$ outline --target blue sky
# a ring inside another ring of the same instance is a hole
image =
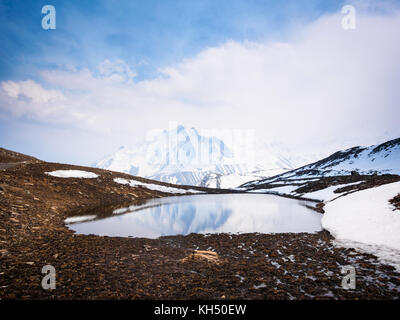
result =
[[[159,67],[176,63],[186,57],[190,57],[207,47],[217,46],[231,39],[239,41],[247,40],[254,41],[262,39],[284,38],[287,31],[298,23],[310,22],[323,14],[340,8],[341,1],[324,0],[320,1],[312,0],[303,1],[293,0],[286,1],[222,0],[179,0],[119,1],[109,0],[97,1],[85,0],[77,1],[3,0],[0,7],[1,37],[0,79],[13,79],[36,78],[38,69],[68,65],[93,67],[105,59],[113,60],[122,59],[137,69],[139,79],[154,77]],[[41,7],[47,4],[55,5],[57,16],[57,30],[46,31],[41,28]]]
[[[316,152],[319,147],[334,151],[339,147],[373,143],[400,135],[394,120],[398,112],[396,105],[399,98],[395,84],[400,75],[398,59],[398,1],[364,0],[349,0],[357,9],[358,29],[348,33],[341,28],[341,9],[348,1],[316,0],[258,1],[252,0],[153,0],[149,1],[33,0],[0,0],[0,146],[34,155],[44,160],[88,164],[122,145],[130,146],[144,137],[147,129],[168,127],[169,120],[204,128],[252,128],[270,142],[281,142],[301,148],[309,148],[311,138]],[[49,3],[56,8],[57,30],[43,30],[41,26],[41,8]],[[365,123],[376,118],[379,112],[385,116],[366,131]],[[330,121],[321,133],[318,127],[328,116]]]

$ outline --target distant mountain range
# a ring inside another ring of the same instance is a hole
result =
[[[380,175],[385,174],[395,174],[400,175],[400,138],[377,145],[373,145],[369,147],[354,147],[343,151],[339,151],[323,159],[296,169],[287,172],[263,179],[258,179],[244,183],[241,187],[246,188],[250,188],[269,183],[273,183],[276,181],[293,181],[301,179],[348,175],[355,174],[362,174],[369,175],[376,174]]]
[[[254,161],[250,164],[246,159],[240,157],[231,150],[224,141],[216,137],[200,135],[198,131],[194,128],[187,129],[179,124],[176,128],[165,130],[141,143],[133,149],[122,147],[110,155],[95,163],[94,166],[99,168],[123,172],[152,179],[176,184],[223,188],[233,188],[251,180],[261,179],[293,169],[316,159],[316,157],[303,157],[290,155],[290,151],[276,144],[262,145],[256,140]]]

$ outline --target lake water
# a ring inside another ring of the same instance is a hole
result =
[[[192,233],[250,233],[255,232],[259,233],[316,232],[321,230],[321,214],[306,207],[306,202],[271,195],[259,194],[223,194],[219,195],[200,195],[171,197],[149,200],[145,204],[114,210],[105,215],[96,214],[69,218],[65,221],[69,228],[80,234],[89,234],[128,237],[156,238],[168,235],[186,235]]]

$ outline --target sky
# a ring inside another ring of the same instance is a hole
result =
[[[148,1],[34,0],[0,0],[0,146],[37,157],[43,160],[88,165],[122,146],[132,147],[154,128],[167,128],[171,120],[201,129],[254,129],[257,139],[270,143],[280,143],[294,152],[327,154],[356,145],[369,145],[400,137],[400,99],[400,1],[381,0],[347,1],[313,0],[264,1],[248,0],[152,0]],[[56,29],[42,29],[42,6],[51,4],[56,10]],[[342,28],[346,14],[341,11],[346,4],[355,8],[355,29]]]

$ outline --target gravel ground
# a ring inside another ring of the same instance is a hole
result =
[[[0,299],[7,299],[339,299],[398,299],[400,295],[400,275],[393,267],[381,264],[374,256],[357,252],[352,249],[335,248],[329,233],[325,231],[313,234],[248,234],[234,235],[226,234],[174,236],[155,239],[123,238],[76,235],[64,226],[63,220],[68,216],[85,213],[111,206],[119,207],[168,194],[139,187],[135,188],[115,183],[114,177],[129,178],[129,175],[97,169],[42,162],[30,159],[19,159],[26,162],[0,170]],[[70,169],[92,171],[100,176],[96,179],[55,178],[43,173],[59,169]],[[342,279],[341,268],[347,265],[355,266],[356,273],[356,290],[344,290],[341,285]],[[56,290],[44,290],[41,286],[43,265],[53,265],[56,270]],[[210,260],[202,258],[196,250],[214,252]]]

